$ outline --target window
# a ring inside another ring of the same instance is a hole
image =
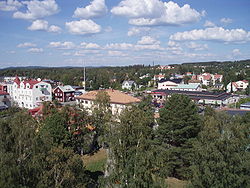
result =
[[[88,104],[88,101],[85,101],[85,104]]]
[[[38,86],[35,87],[38,88]]]
[[[36,100],[38,100],[38,97],[36,97]]]

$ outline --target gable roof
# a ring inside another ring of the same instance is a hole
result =
[[[140,99],[136,98],[121,92],[121,91],[111,89],[108,89],[104,90],[99,90],[91,91],[80,96],[75,97],[78,99],[92,100],[92,101],[96,99],[96,96],[99,91],[106,91],[107,93],[110,97],[110,103],[123,104],[127,104],[136,103],[140,102]]]
[[[182,81],[182,79],[163,79],[158,82],[161,83],[169,81],[173,82],[177,84],[180,84]]]
[[[131,87],[134,83],[135,85],[135,82],[131,80],[125,80],[126,81],[123,81],[122,85],[124,85],[126,83],[128,83]]]
[[[72,86],[68,85],[64,85],[66,86],[58,86],[53,90],[56,90],[58,88],[64,92],[74,92],[75,90]]]

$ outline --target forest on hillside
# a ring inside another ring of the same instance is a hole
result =
[[[103,88],[107,88],[120,89],[121,83],[125,80],[133,80],[139,85],[147,85],[148,81],[152,79],[155,74],[164,73],[166,78],[168,78],[172,75],[177,74],[184,74],[187,72],[191,72],[194,74],[199,74],[205,72],[223,74],[224,77],[223,80],[224,85],[226,85],[230,82],[245,79],[250,81],[250,60],[241,60],[243,61],[223,62],[215,62],[193,63],[189,63],[174,65],[174,69],[168,70],[162,70],[158,69],[159,65],[153,66],[136,65],[132,66],[118,67],[86,67],[86,82],[88,90]],[[45,79],[58,80],[65,84],[76,85],[80,85],[83,80],[84,71],[84,67],[75,67],[77,68],[69,67],[56,68],[26,67],[28,68],[22,67],[24,68],[12,68],[0,69],[0,77],[5,76],[25,76],[29,78],[38,78]],[[149,78],[140,79],[139,77],[144,75],[149,74]]]

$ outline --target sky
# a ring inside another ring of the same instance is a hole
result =
[[[148,65],[153,63],[164,65],[189,62],[220,61],[250,59],[250,0],[175,0],[171,1],[159,0],[56,0],[0,0],[0,68],[26,66],[47,66],[51,67],[70,66],[122,66],[138,64]]]

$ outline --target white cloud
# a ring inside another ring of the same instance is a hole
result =
[[[28,27],[28,30],[35,31],[46,31],[55,33],[59,33],[61,32],[61,28],[57,26],[53,25],[49,26],[48,22],[44,20],[36,20],[32,22],[31,26]]]
[[[25,13],[19,11],[14,13],[13,16],[15,18],[23,19],[32,20],[36,19],[41,18],[55,14],[59,11],[59,9],[57,4],[55,0],[45,0],[41,1],[35,0],[30,0],[32,1],[27,1],[21,2],[28,7]]]
[[[121,57],[122,56],[123,57],[128,55],[120,51],[108,51],[108,55],[113,56],[117,56]]]
[[[36,20],[32,22],[31,26],[28,27],[28,30],[34,31],[41,30],[47,31],[48,29],[48,22],[44,20]]]
[[[232,30],[221,28],[223,27],[213,27],[215,28],[210,28],[195,30],[188,31],[182,32],[178,32],[170,36],[170,40],[181,41],[187,41],[202,40],[206,40],[222,42],[228,42],[243,43],[249,41],[250,41],[250,32],[246,31],[242,29],[230,29]]]
[[[36,47],[36,44],[28,42],[24,42],[26,43],[21,43],[16,46],[19,48],[32,47]]]
[[[127,34],[129,36],[136,36],[146,32],[150,31],[150,28],[148,27],[133,27],[131,28],[130,28]]]
[[[204,24],[204,27],[216,27],[216,25],[212,22],[207,20]]]
[[[155,39],[149,36],[143,36],[137,43],[137,44],[146,45],[160,44],[160,41],[158,41]]]
[[[170,25],[174,26],[192,23],[197,22],[203,15],[203,13],[200,13],[194,9],[191,8],[190,5],[186,4],[184,6],[180,7],[178,4],[171,1],[167,2],[163,2],[159,0],[125,0],[120,2],[118,6],[112,8],[111,12],[116,15],[125,16],[131,18],[129,21],[130,24],[140,26],[149,26],[166,25]]]
[[[22,3],[16,0],[8,0],[6,1],[1,1],[0,4],[0,10],[3,11],[15,11],[22,6]]]
[[[223,18],[219,21],[224,24],[229,24],[233,22],[233,20],[229,18]]]
[[[53,25],[51,25],[48,29],[49,32],[57,33],[61,33],[62,29],[60,27]]]
[[[159,44],[155,44],[141,45],[139,44],[134,46],[135,50],[164,50],[164,48],[162,48]]]
[[[43,49],[41,48],[31,48],[27,50],[28,52],[35,53],[39,53],[43,52]]]
[[[85,19],[78,21],[67,22],[65,23],[66,27],[69,31],[70,33],[78,35],[82,35],[93,34],[100,33],[101,31],[101,26],[97,24],[91,20],[83,20]]]
[[[49,43],[49,47],[61,49],[73,49],[77,46],[72,42],[67,41],[65,42],[51,42]]]
[[[100,49],[101,47],[101,46],[95,43],[86,43],[84,42],[80,44],[81,49],[82,48],[89,49]]]
[[[105,49],[122,50],[132,50],[134,46],[133,44],[127,43],[110,43],[112,44],[107,44],[105,47]]]
[[[237,56],[242,55],[241,51],[238,49],[233,49],[232,51],[232,55],[235,56]]]
[[[190,42],[186,44],[186,47],[193,50],[197,51],[201,50],[205,50],[208,49],[208,45],[206,44],[199,44],[194,42]]]
[[[93,0],[88,6],[81,8],[77,8],[74,13],[73,17],[75,17],[87,19],[92,18],[96,18],[104,16],[107,12],[108,10],[105,4],[105,0]]]

